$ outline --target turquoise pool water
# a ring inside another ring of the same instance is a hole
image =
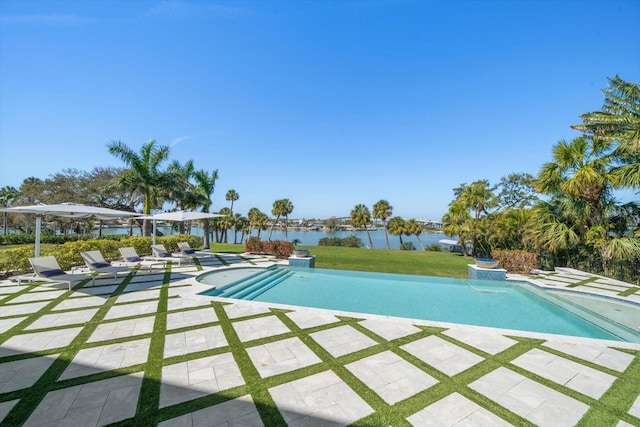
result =
[[[496,281],[474,280],[422,276],[374,273],[321,269],[286,269],[285,277],[274,286],[246,296],[257,301],[411,318],[557,334],[624,341],[618,336],[601,328],[573,313],[540,297],[520,286]],[[218,289],[206,293],[210,295],[220,294],[225,282],[213,272],[205,275],[199,281],[217,285]],[[256,274],[257,268],[237,274],[246,275]]]

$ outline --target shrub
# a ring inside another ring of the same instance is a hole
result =
[[[400,247],[400,250],[407,251],[411,251],[416,250],[415,246],[414,246],[413,242],[403,242]]]
[[[345,238],[334,237],[328,238],[330,237],[321,238],[318,243],[318,246],[333,246],[350,247],[354,247],[359,248],[364,246],[364,245],[361,239],[355,235],[351,235]]]
[[[245,244],[245,251],[249,253],[273,255],[278,259],[284,259],[289,257],[294,252],[294,246],[291,242],[285,241],[260,241],[260,239],[256,237],[251,237]]]
[[[494,250],[492,254],[494,259],[498,260],[500,268],[507,270],[510,273],[529,274],[538,267],[538,259],[537,254],[519,250]]]
[[[432,244],[426,248],[426,251],[441,252],[443,252],[443,250],[442,246],[436,243],[434,243]]]

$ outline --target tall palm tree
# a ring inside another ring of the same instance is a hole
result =
[[[232,190],[228,190],[225,196],[225,200],[227,201],[231,201],[230,209],[233,214],[233,205],[235,200],[236,202],[239,198],[239,195],[235,190],[231,189]]]
[[[11,206],[13,202],[20,196],[20,192],[14,187],[10,186],[4,186],[0,191],[0,206],[6,208]],[[8,217],[7,212],[3,212],[3,233],[5,236],[8,232]]]
[[[272,233],[275,226],[279,222],[280,217],[285,216],[285,240],[289,239],[288,238],[287,229],[288,220],[288,216],[293,210],[293,206],[292,202],[288,199],[281,199],[275,201],[273,205],[272,211],[272,215],[276,215],[276,220],[272,225],[269,236],[269,240],[271,240]]]
[[[403,241],[402,236],[406,230],[405,225],[405,221],[402,217],[396,216],[390,219],[388,223],[388,229],[391,234],[399,237],[400,243],[400,247],[404,246],[403,245]]]
[[[415,219],[410,219],[405,222],[405,226],[406,232],[410,235],[415,235],[421,247],[422,251],[426,250],[425,249],[420,237],[421,232],[422,234],[423,228]]]
[[[351,212],[351,222],[354,227],[363,227],[367,234],[369,242],[369,248],[373,248],[373,244],[369,230],[367,226],[372,223],[371,216],[369,209],[366,205],[362,204],[357,204]]]
[[[212,203],[211,198],[214,192],[216,182],[218,178],[218,169],[215,170],[209,174],[203,169],[194,172],[194,179],[196,183],[196,190],[202,195],[201,200],[202,212],[209,213]],[[211,233],[210,226],[210,221],[207,217],[204,221],[204,235],[205,237],[204,246],[206,250],[210,247],[210,237]]]
[[[124,162],[128,167],[120,177],[120,183],[126,188],[134,190],[143,194],[143,214],[149,215],[152,208],[160,206],[164,195],[169,187],[171,180],[169,174],[159,168],[169,157],[169,146],[157,146],[154,139],[142,145],[139,154],[120,141],[113,141],[107,145],[108,152]],[[143,235],[147,236],[151,234],[151,223],[145,218],[143,226]]]
[[[640,86],[635,83],[625,81],[617,75],[609,79],[609,87],[603,91],[605,97],[604,104],[601,111],[586,113],[581,116],[583,123],[571,127],[583,132],[592,137],[617,142],[617,147],[613,153],[621,164],[612,169],[611,173],[614,178],[614,184],[621,187],[640,189]]]
[[[389,240],[386,220],[392,216],[392,212],[393,208],[386,200],[382,199],[377,202],[373,205],[373,217],[381,220],[382,221],[385,234],[387,249],[390,249],[390,245]]]
[[[234,226],[235,219],[231,213],[230,208],[225,207],[220,209],[219,213],[226,216],[218,218],[216,222],[220,232],[221,232],[221,237],[217,241],[224,241],[224,243],[228,243],[228,230]]]
[[[457,234],[463,255],[468,257],[467,244],[471,242],[468,237],[470,232],[470,228],[471,217],[467,208],[461,200],[456,200],[450,203],[448,212],[443,216],[442,221],[443,223],[442,230],[449,238]]]
[[[189,181],[194,177],[195,171],[193,160],[188,160],[183,166],[179,161],[175,160],[167,167],[167,172],[172,174],[173,184],[169,192],[169,198],[175,200],[178,209],[185,210],[194,209],[198,204],[197,192],[195,190],[195,185]],[[185,226],[184,222],[179,222],[179,233],[184,234],[185,230]]]

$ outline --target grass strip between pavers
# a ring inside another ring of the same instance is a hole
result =
[[[54,390],[58,379],[71,363],[74,358],[81,349],[83,344],[87,341],[104,318],[115,301],[134,276],[130,274],[121,282],[107,302],[101,306],[91,320],[85,324],[84,328],[80,332],[71,342],[71,343],[62,350],[59,355],[40,378],[30,387],[22,390],[22,396],[16,404],[9,412],[0,425],[22,425],[46,396],[48,392]],[[41,316],[47,314],[54,305],[50,304],[44,309],[39,311],[38,316],[34,316],[31,323]],[[69,386],[75,385],[75,382],[69,381]]]

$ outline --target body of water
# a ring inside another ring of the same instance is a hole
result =
[[[332,232],[324,231],[314,231],[288,230],[286,240],[291,241],[297,239],[301,242],[299,246],[318,246],[319,240],[326,237],[331,238],[344,238],[355,235],[361,239],[366,248],[370,245],[366,231],[336,231]],[[420,236],[422,243],[426,248],[439,240],[448,238],[445,234],[436,232],[423,232]],[[380,249],[386,248],[385,232],[382,229],[370,231],[373,248]],[[117,228],[103,228],[103,235],[116,234],[128,234],[128,228]],[[391,249],[400,249],[400,241],[398,236],[389,235],[389,243]],[[413,236],[402,236],[403,242],[412,242],[416,250],[421,250],[417,237]],[[270,240],[285,240],[285,230],[274,230]],[[177,234],[177,231],[165,226],[161,226],[157,228],[165,235]],[[203,236],[203,230],[198,227],[192,227],[190,231],[191,235]],[[269,230],[262,230],[260,233],[261,240],[268,240],[269,236]],[[234,243],[234,235],[232,230],[228,231],[228,243]],[[140,235],[140,229],[134,226],[134,235]],[[240,241],[241,234],[237,233],[237,243],[245,243]],[[250,236],[258,236],[257,230],[253,230]],[[98,233],[94,229],[94,234]],[[245,240],[248,238],[245,234]],[[457,236],[451,239],[457,239]]]

